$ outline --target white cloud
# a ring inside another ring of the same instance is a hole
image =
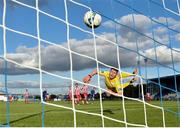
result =
[[[152,18],[155,20],[163,24],[167,25],[167,23],[169,27],[175,30],[179,31],[180,29],[180,21],[174,19],[170,17],[165,18],[167,17],[160,17],[158,18]]]
[[[70,71],[70,58],[69,51],[59,47],[52,45],[41,46],[41,55],[42,69],[53,72],[54,71]],[[144,51],[145,55],[150,58],[155,59],[155,53],[153,49],[154,45],[154,41],[153,40],[142,35],[138,34],[130,29],[126,28],[122,26],[118,26],[118,35],[117,40],[119,45],[131,49],[136,50],[136,39],[138,44],[138,48],[142,51]],[[38,67],[38,59],[39,61],[38,52],[38,47],[29,48],[25,46],[19,46],[16,50],[16,52],[7,54],[7,57],[23,65],[27,65],[33,67]],[[118,63],[117,62],[117,49],[116,45],[110,43],[100,39],[96,37],[97,49],[97,54],[98,60],[106,64],[117,67]],[[88,38],[80,40],[74,39],[70,39],[71,50],[80,54],[89,56],[95,59],[95,54],[94,43],[92,38]],[[73,54],[72,53],[73,70],[84,70],[82,69],[92,68],[96,67],[96,62],[93,60]],[[149,18],[145,16],[136,14],[134,16],[137,30],[151,37],[152,37],[151,28],[151,22]],[[134,53],[120,48],[119,54],[120,58],[121,67],[127,67],[136,65],[137,61],[136,59],[137,55]],[[167,64],[171,63],[170,49],[164,46],[160,46],[156,48],[158,57],[160,62]],[[155,34],[154,39],[162,43],[167,44],[168,40],[167,29],[161,26],[156,26],[154,29]],[[35,71],[14,65],[10,63],[8,65],[8,73],[13,75],[18,74],[35,73],[39,72]],[[132,27],[133,23],[132,15],[127,15],[120,18],[118,22]],[[114,42],[115,42],[115,38],[114,33],[106,33],[105,32],[98,35]],[[112,22],[108,21],[102,24],[107,27],[114,27]],[[172,25],[179,23],[179,22],[171,18],[169,19]],[[174,62],[179,62],[180,58],[175,53],[174,58]],[[3,72],[3,63],[4,62],[0,61],[0,71]],[[156,20],[164,22],[165,18],[161,17]],[[66,42],[62,43],[63,47],[67,48],[67,43]],[[176,35],[176,40],[179,40],[179,34]]]
[[[25,65],[33,67],[38,67],[38,63],[37,60],[38,62],[37,58],[32,55],[31,55],[27,52],[23,53],[19,53],[13,54],[8,54],[7,57],[9,59],[11,59],[17,62],[23,64],[21,65]],[[33,54],[35,54],[34,52]]]
[[[144,50],[144,55],[149,58],[154,59],[155,59],[155,49],[156,51],[157,61],[163,64],[171,64],[172,62],[171,48],[170,50],[168,47],[164,46],[159,46],[157,47],[155,48],[157,49],[152,48],[145,51]],[[180,62],[180,58],[179,54],[178,54],[174,51],[172,51],[173,55],[173,57],[174,63],[179,62]],[[180,49],[176,49],[176,50],[180,50]]]
[[[130,14],[125,16],[124,16],[120,18],[119,22],[128,26],[134,27],[133,26],[133,18],[134,20],[134,25],[137,30],[141,30],[141,32],[146,31],[151,25],[151,20],[146,16],[138,14],[132,14],[134,15]]]
[[[132,42],[134,43],[136,39],[143,38],[144,38],[143,36],[135,31],[132,30],[131,28],[133,28],[141,33],[148,33],[148,30],[151,25],[151,20],[147,17],[143,15],[137,14],[131,15],[133,14],[129,14],[129,15],[122,16],[121,18],[116,20],[116,21],[125,26],[120,25],[117,26],[117,31],[120,36],[128,43],[129,42],[131,43]],[[114,23],[111,21],[107,21],[102,24],[102,25],[106,27],[113,28],[114,28]],[[133,18],[134,16],[134,21],[135,21],[133,25]],[[127,26],[129,26],[127,27],[124,27]],[[132,27],[130,28],[128,28],[129,27]],[[136,27],[133,27],[134,26]]]
[[[161,35],[165,35],[163,34],[168,32],[168,29],[164,27],[158,27],[154,30],[155,34]]]
[[[180,41],[180,33],[175,35],[175,39],[176,41]]]
[[[3,83],[1,81],[0,83],[0,87],[3,87]]]
[[[147,49],[147,46],[151,46],[149,47],[153,46],[148,44],[151,44],[148,42],[153,42],[152,27],[151,27],[152,25],[151,20],[146,16],[138,14],[134,14],[132,18],[132,14],[131,14],[123,16],[119,19],[117,19],[117,23],[118,22],[122,24],[130,27],[130,28],[119,25],[117,28],[118,35],[119,35],[122,40],[119,40],[122,42],[131,43],[132,46],[136,40],[139,42],[139,46],[142,47],[146,46]],[[167,44],[168,42],[167,28],[160,26],[156,26],[153,30],[155,34],[154,33],[154,38],[155,40],[164,44]],[[101,25],[111,28],[114,28],[114,23],[111,21],[107,21]],[[134,28],[133,25],[133,18],[134,16],[135,29],[137,31],[132,30],[131,28]],[[148,43],[145,45],[146,41]],[[149,38],[147,37],[145,36],[149,36]]]

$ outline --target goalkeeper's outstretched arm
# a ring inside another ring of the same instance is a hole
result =
[[[124,78],[134,76],[138,74],[138,69],[136,67],[133,72],[134,73],[123,72],[119,73],[119,77],[122,78],[120,77]]]
[[[97,69],[94,69],[92,72],[83,78],[83,82],[85,83],[89,83],[90,82],[92,77],[98,73]]]

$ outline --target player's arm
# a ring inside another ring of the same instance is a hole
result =
[[[103,74],[100,70],[98,73],[97,69],[94,69],[92,72],[83,78],[83,82],[85,83],[89,83],[92,77],[98,74],[102,76],[104,76],[104,72]]]
[[[132,83],[138,79],[135,78],[131,79],[131,80],[121,84],[121,85],[116,87],[116,91],[118,92],[118,95],[120,91],[121,93],[122,89],[123,89],[130,85],[132,85]]]
[[[83,82],[85,83],[89,83],[92,77],[98,73],[96,68],[95,70],[94,70],[89,74],[83,78]]]
[[[134,73],[121,72],[121,74],[119,74],[120,79],[121,77],[124,78],[134,76],[138,74],[138,71],[136,67],[133,72]]]

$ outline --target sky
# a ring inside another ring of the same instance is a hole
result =
[[[140,76],[150,78],[155,78],[159,76],[166,76],[176,74],[180,74],[180,18],[179,16],[164,9],[161,0],[143,0],[145,1],[135,0],[74,0],[74,1],[87,6],[102,16],[102,22],[100,26],[94,30],[97,37],[95,37],[97,53],[97,59],[102,63],[99,63],[100,70],[109,70],[109,66],[115,67],[127,72],[132,72],[134,68],[139,67],[137,63],[140,62],[139,74]],[[70,54],[68,50],[68,45],[67,41],[69,40],[70,49],[72,50],[72,74],[74,79],[80,81],[96,67],[94,40],[91,27],[90,29],[84,24],[83,19],[84,15],[89,9],[83,6],[74,3],[74,2],[67,0],[67,10],[69,23],[88,32],[84,32],[70,25],[69,28],[69,39],[67,39],[67,28],[64,1],[62,0],[39,0],[39,7],[40,11],[39,16],[39,29],[41,48],[41,69],[57,76],[54,76],[44,73],[42,79],[43,85],[43,89],[48,89],[49,93],[66,93],[71,81],[57,77],[58,76],[69,78],[71,77],[70,66]],[[8,28],[6,31],[6,36],[7,58],[14,61],[18,64],[38,68],[39,58],[38,51],[37,26],[36,10],[17,3],[17,1],[32,7],[35,7],[35,0],[18,0],[14,2],[9,0],[7,1],[5,26]],[[7,70],[8,76],[8,86],[10,93],[23,93],[27,87],[32,94],[39,94],[39,72],[35,70],[30,69],[8,62]],[[3,43],[3,30],[2,25],[3,5],[3,1],[1,1],[0,6],[0,81],[0,87],[4,89],[4,62],[3,58],[4,54]],[[166,9],[167,8],[177,13],[178,11],[176,0],[165,0]],[[9,29],[28,34],[32,36],[26,36],[9,30]],[[97,77],[94,77],[91,83],[97,85],[98,81]],[[102,88],[106,88],[103,82],[103,78],[100,78]],[[120,67],[118,65],[117,53],[119,53]],[[148,58],[146,64],[144,58]],[[114,42],[114,44],[107,41],[108,40]],[[77,55],[79,54],[84,55],[84,56]],[[47,15],[48,13],[51,17]]]

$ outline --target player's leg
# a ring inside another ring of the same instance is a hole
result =
[[[69,97],[70,101],[72,101],[72,94],[70,94]]]
[[[77,95],[74,95],[74,103],[77,104]]]
[[[26,98],[26,102],[28,103],[29,102],[28,99],[28,95]]]
[[[84,93],[84,101],[87,105],[88,103],[87,99],[88,95],[87,93]]]
[[[28,102],[27,96],[25,96],[25,104],[29,103]]]
[[[94,99],[95,95],[96,94],[92,94],[92,99],[94,102],[95,97]]]
[[[81,99],[81,95],[79,93],[77,96],[77,103],[78,105]]]
[[[85,103],[84,94],[83,92],[81,95],[82,100],[82,104],[84,104]]]

